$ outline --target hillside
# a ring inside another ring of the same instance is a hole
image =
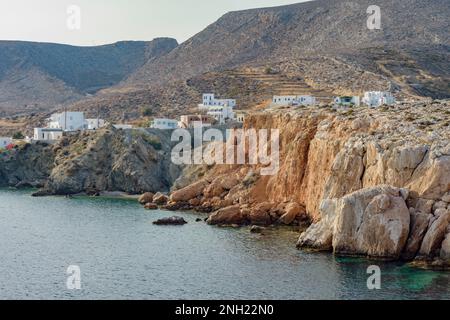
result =
[[[265,104],[275,94],[314,94],[322,102],[329,102],[334,95],[360,95],[367,90],[392,90],[398,99],[420,99],[427,97],[438,99],[450,98],[450,55],[449,20],[450,8],[447,0],[405,0],[399,1],[381,0],[376,3],[381,7],[382,30],[368,30],[366,9],[372,3],[368,0],[355,1],[339,0],[318,0],[286,6],[230,12],[185,42],[176,47],[175,40],[161,39],[153,43],[158,50],[149,50],[143,59],[142,50],[151,44],[139,43],[124,43],[124,47],[137,47],[133,55],[120,55],[126,51],[117,44],[89,50],[104,50],[102,57],[109,55],[113,58],[90,70],[76,68],[76,72],[64,64],[69,61],[83,61],[82,66],[93,58],[86,56],[61,59],[68,54],[60,50],[52,50],[51,62],[54,68],[37,68],[34,64],[25,68],[17,63],[13,73],[0,83],[0,107],[15,101],[14,110],[49,112],[49,107],[64,103],[72,109],[94,113],[113,121],[141,120],[144,109],[150,116],[174,116],[193,111],[205,91],[215,92],[218,96],[238,98],[238,108],[246,109]],[[1,78],[5,78],[4,68],[0,67]],[[36,65],[45,65],[43,61]]]
[[[134,118],[140,116],[142,108],[152,108],[152,114],[173,116],[188,112],[195,107],[204,91],[210,91],[222,96],[231,96],[238,99],[240,108],[245,109],[265,102],[274,94],[314,94],[326,103],[336,94],[361,94],[367,90],[383,90],[392,89],[399,99],[428,97],[443,99],[450,97],[450,50],[448,14],[450,10],[446,0],[426,0],[378,1],[382,11],[382,30],[369,30],[366,25],[368,1],[318,0],[286,6],[248,10],[228,13],[211,25],[167,54],[148,62],[119,85],[102,91],[94,97],[75,104],[72,108],[83,110],[100,110],[104,116],[116,119]]]
[[[185,42],[168,54],[146,64],[130,77],[127,84],[144,84],[190,77],[209,71],[228,69],[257,62],[262,63],[294,60],[309,54],[329,54],[336,55],[352,53],[359,55],[359,49],[380,47],[387,48],[411,48],[450,45],[448,30],[450,9],[446,0],[403,0],[399,1],[381,0],[376,2],[382,11],[382,30],[369,30],[366,26],[367,15],[366,10],[373,1],[318,0],[286,6],[239,11],[227,13],[216,22]],[[448,48],[440,48],[436,49],[448,52]]]
[[[11,41],[0,41],[0,114],[15,114],[26,112],[46,111],[64,103],[73,102],[99,90],[115,85],[135,71],[146,62],[166,53],[178,45],[176,40],[163,38],[148,42],[119,42],[114,44],[94,47],[78,47],[58,44]]]

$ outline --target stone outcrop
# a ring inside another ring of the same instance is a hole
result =
[[[308,229],[299,241],[298,246],[302,246],[324,249],[329,249],[331,245],[335,253],[353,255],[361,255],[382,258],[398,258],[406,242],[409,232],[410,216],[404,200],[400,194],[400,189],[384,186],[380,186],[360,190],[339,199],[328,200],[327,204],[321,207],[323,215],[329,218],[316,223],[324,225]],[[315,242],[314,237],[318,229],[328,228],[327,235],[328,239],[317,238],[319,241]],[[321,248],[322,243],[325,247]]]
[[[431,258],[439,256],[441,247],[444,240],[447,232],[447,228],[450,223],[450,210],[443,210],[443,212],[438,214],[440,215],[433,218],[431,222],[430,226],[423,240],[419,253],[419,257],[424,258]]]
[[[53,146],[53,164],[47,175],[43,189],[38,193],[43,194],[56,194],[61,195],[81,193],[88,190],[105,191],[121,191],[133,194],[140,194],[147,192],[168,191],[175,180],[181,172],[181,167],[174,165],[170,160],[170,153],[171,147],[170,134],[162,130],[143,129],[123,130],[117,130],[112,127],[94,132],[82,132],[65,138]]]
[[[143,194],[138,198],[138,202],[141,204],[145,205],[145,204],[153,202],[153,200],[154,194],[150,192],[147,192]]]
[[[168,202],[169,198],[168,196],[162,193],[158,192],[153,197],[153,203],[159,205],[164,205]]]
[[[224,208],[220,209],[209,216],[207,223],[211,225],[222,225],[241,224],[247,219],[246,215],[242,211],[238,205],[233,205],[235,206],[231,206]]]
[[[411,260],[416,257],[420,247],[433,215],[420,212],[413,212],[411,215],[410,232],[408,240],[406,245],[402,254],[402,258],[406,260]]]

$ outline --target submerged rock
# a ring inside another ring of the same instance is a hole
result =
[[[146,204],[145,204],[144,208],[148,210],[157,210],[158,208],[158,206],[156,204],[152,203],[148,203]]]
[[[262,233],[265,229],[265,228],[260,226],[254,225],[250,228],[250,232],[253,233]]]
[[[153,222],[153,224],[158,225],[182,225],[187,224],[187,220],[186,222],[183,217],[174,216],[172,217],[159,219],[159,220]]]

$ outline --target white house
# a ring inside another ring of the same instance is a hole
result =
[[[48,128],[57,129],[61,129],[64,131],[73,131],[82,130],[86,129],[86,124],[84,114],[83,112],[70,112],[64,111],[66,112],[56,113],[51,116],[49,120]]]
[[[210,107],[221,106],[234,108],[236,105],[236,100],[234,99],[216,99],[214,94],[210,93],[205,93],[207,94],[203,94],[202,104],[199,104],[198,106],[200,110],[206,110],[210,108]]]
[[[359,106],[360,104],[360,97],[358,96],[339,96],[341,97],[336,97],[333,101],[335,105],[340,106]]]
[[[12,138],[6,137],[0,137],[0,149],[5,149],[8,145],[12,144],[13,141]]]
[[[304,105],[302,106],[308,105],[312,105],[316,104],[316,100],[315,97],[308,95],[299,95],[295,96],[293,95],[291,96],[274,96],[272,102],[273,104],[278,105]]]
[[[156,118],[152,121],[151,125],[151,129],[152,128],[164,130],[169,129],[174,129],[178,128],[178,121],[176,120],[165,118]]]
[[[85,121],[85,125],[86,129],[91,130],[96,130],[105,126],[106,125],[106,121],[102,119],[98,119],[86,119]]]
[[[378,107],[382,105],[394,105],[395,103],[395,98],[390,92],[378,91],[367,91],[369,92],[365,92],[362,102],[368,106],[371,107]]]
[[[33,140],[38,141],[55,141],[61,139],[63,135],[63,130],[60,128],[34,128],[34,135]]]
[[[234,116],[233,108],[229,106],[219,106],[215,107],[210,107],[208,112],[206,114],[212,117],[220,124],[224,124],[229,120],[233,120],[235,115]]]

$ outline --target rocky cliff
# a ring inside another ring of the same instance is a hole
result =
[[[86,192],[90,194],[96,194],[102,191],[121,191],[133,194],[137,194],[146,191],[168,191],[182,169],[172,164],[170,160],[171,141],[169,132],[147,129],[118,130],[112,128],[91,132],[80,133],[64,137],[61,141],[53,145],[38,144],[28,145],[18,149],[10,158],[0,160],[0,185],[43,187],[35,195],[47,195],[51,194],[64,195]]]
[[[450,229],[450,122],[449,103],[436,102],[431,104],[402,105],[375,109],[359,108],[336,111],[330,108],[286,108],[282,110],[270,110],[246,119],[245,128],[278,128],[280,132],[280,168],[277,174],[272,176],[260,176],[260,166],[217,166],[202,173],[202,177],[194,183],[173,192],[168,207],[179,208],[196,208],[202,211],[212,212],[208,220],[209,224],[303,224],[308,221],[313,222],[299,238],[298,247],[332,251],[338,254],[367,256],[380,258],[431,261],[437,266],[448,264]]]
[[[155,130],[116,130],[112,128],[69,136],[54,146],[34,145],[21,148],[12,159],[0,161],[0,183],[12,185],[44,185],[39,194],[72,194],[82,192],[93,194],[103,191],[123,191],[131,193],[171,191],[169,199],[161,202],[169,210],[192,209],[209,213],[208,223],[214,225],[298,225],[302,231],[297,247],[315,250],[333,251],[337,254],[364,256],[385,259],[401,259],[438,268],[449,268],[450,260],[450,102],[435,101],[431,103],[400,104],[392,107],[334,109],[330,107],[292,107],[270,108],[246,117],[244,129],[280,129],[280,167],[274,175],[261,175],[262,165],[195,165],[180,167],[172,164],[170,156],[171,147],[170,132]],[[251,153],[247,147],[246,157]]]

